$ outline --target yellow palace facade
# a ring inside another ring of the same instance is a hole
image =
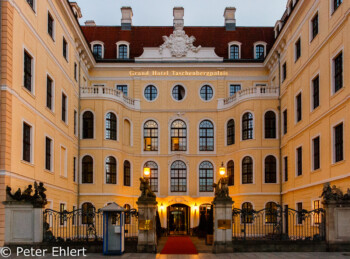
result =
[[[122,7],[121,26],[98,26],[91,20],[80,26],[81,10],[76,3],[54,0],[1,0],[1,14],[0,189],[4,201],[6,185],[22,189],[36,181],[42,181],[47,188],[48,208],[56,210],[71,210],[91,205],[100,208],[111,202],[137,209],[136,201],[140,194],[139,181],[145,167],[150,168],[151,187],[156,194],[162,227],[174,228],[173,211],[182,215],[186,231],[198,225],[200,211],[205,212],[213,199],[213,183],[219,181],[219,167],[224,166],[229,178],[230,192],[236,208],[262,209],[274,203],[298,210],[319,208],[322,185],[328,181],[342,188],[350,186],[349,157],[349,91],[350,29],[349,22],[350,2],[338,0],[289,0],[285,12],[275,27],[236,27],[235,8],[225,8],[223,27],[184,27],[184,8],[174,7],[174,27],[132,26],[132,8]],[[0,240],[3,240],[6,225],[2,204],[0,214]]]

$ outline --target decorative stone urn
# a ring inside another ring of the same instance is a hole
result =
[[[138,239],[137,252],[142,253],[157,253],[157,246],[156,223],[156,217],[157,205],[156,196],[150,187],[149,180],[146,178],[140,178],[140,184],[141,196],[139,197],[137,202],[138,206],[138,226],[139,224]]]
[[[214,212],[214,236],[213,253],[228,253],[233,252],[232,235],[232,207],[233,203],[232,199],[229,195],[228,182],[228,178],[224,177],[219,180],[218,184],[214,184],[215,192],[215,197],[213,202]]]

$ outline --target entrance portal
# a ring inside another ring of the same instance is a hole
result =
[[[175,204],[167,207],[167,218],[168,234],[171,235],[188,235],[189,233],[190,217],[190,207],[186,205],[182,204]]]

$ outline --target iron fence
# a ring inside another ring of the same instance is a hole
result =
[[[324,210],[320,209],[309,211],[304,210],[298,211],[288,208],[284,210],[278,205],[275,209],[263,209],[258,211],[234,208],[232,216],[233,218],[232,224],[233,238],[235,240],[284,240],[297,241],[301,240],[318,241],[325,240],[325,223]]]
[[[92,207],[87,210],[81,209],[74,210],[69,212],[65,210],[63,212],[47,209],[43,212],[43,241],[49,243],[72,242],[101,242],[103,239],[103,214],[101,210]],[[126,240],[131,239],[137,239],[138,233],[138,213],[136,209],[133,209],[125,211],[125,219],[124,223],[125,229],[125,236]],[[117,215],[112,224],[119,224],[119,217]]]

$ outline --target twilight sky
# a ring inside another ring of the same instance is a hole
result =
[[[172,10],[174,6],[181,6],[185,8],[185,26],[223,26],[224,22],[223,14],[225,7],[232,6],[237,8],[236,14],[237,26],[274,26],[277,20],[281,18],[286,7],[287,0],[70,0],[78,3],[82,10],[83,18],[79,21],[83,24],[87,20],[95,20],[97,25],[120,25],[121,14],[120,9],[123,6],[131,6],[133,10],[133,25],[137,25],[168,26],[172,25],[172,18],[173,20]]]

